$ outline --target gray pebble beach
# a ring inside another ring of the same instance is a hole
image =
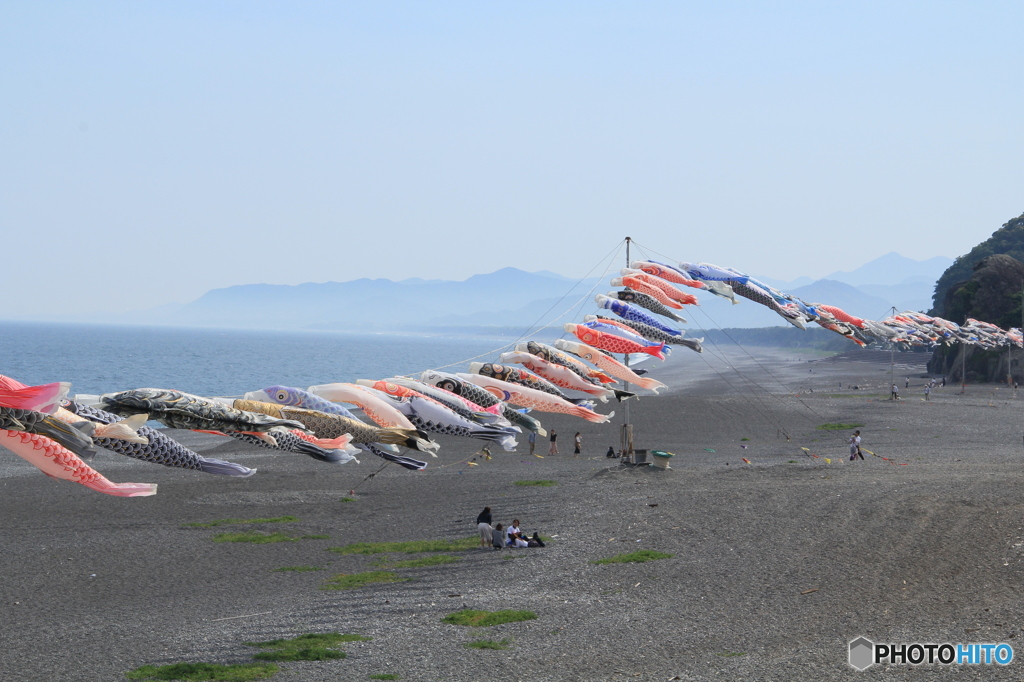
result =
[[[612,424],[598,425],[559,415],[541,415],[546,428],[558,430],[561,455],[547,456],[547,439],[538,439],[538,457],[493,449],[493,459],[464,464],[481,443],[441,437],[442,450],[424,473],[388,466],[366,454],[360,464],[330,465],[205,434],[169,430],[168,434],[204,455],[259,468],[253,478],[237,479],[142,464],[104,451],[92,464],[111,480],[159,483],[157,496],[137,499],[109,497],[68,482],[51,480],[9,452],[0,461],[1,553],[0,680],[123,680],[125,672],[144,664],[248,662],[255,650],[242,643],[332,630],[373,637],[344,645],[345,660],[284,663],[274,681],[362,680],[388,672],[406,680],[659,680],[1022,679],[1021,666],[875,666],[860,674],[847,664],[847,643],[858,636],[893,642],[1010,642],[1024,633],[1024,442],[1024,396],[997,385],[947,386],[923,401],[924,354],[896,355],[901,402],[888,401],[889,353],[858,350],[829,358],[786,350],[748,349],[728,367],[709,349],[651,373],[673,387],[667,394],[643,397],[631,405],[638,447],[674,452],[670,470],[624,466],[603,454],[618,438],[622,405],[600,406],[618,413]],[[553,538],[545,549],[458,551],[459,562],[397,571],[407,581],[338,591],[320,589],[329,576],[373,570],[379,557],[326,551],[349,543],[463,538],[476,533],[475,515],[489,504],[498,523],[521,518],[524,530]],[[447,614],[466,608],[531,610],[539,618],[490,628],[467,628],[440,622]],[[215,533],[242,529],[330,537],[272,544],[214,543]],[[847,461],[846,431],[817,429],[835,422],[862,424],[867,461]],[[596,565],[591,561],[640,549],[670,553],[672,558],[648,562]],[[195,528],[184,523],[296,516],[295,523]],[[476,639],[511,640],[507,650],[469,650],[463,644]],[[585,454],[572,458],[572,434],[581,430]],[[549,488],[516,486],[521,480],[555,480]],[[323,567],[315,572],[274,572],[288,566]]]

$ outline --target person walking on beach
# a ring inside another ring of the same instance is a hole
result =
[[[891,388],[891,400],[895,400],[894,401],[899,399],[898,386],[894,383]]]
[[[528,436],[529,448],[529,455],[535,455],[536,439],[536,432],[530,431]]]
[[[908,389],[909,389],[909,377],[907,377],[905,381],[905,388]]]
[[[559,454],[557,444],[557,435],[556,431],[552,430],[549,439],[550,443],[549,452],[550,455],[555,455]]]
[[[489,506],[484,508],[477,518],[477,524],[480,535],[481,547],[486,549],[492,545],[492,530],[491,526],[492,518],[491,509]]]
[[[850,448],[850,461],[855,461],[858,455],[863,462],[864,458],[861,449],[861,440],[860,431],[856,430],[852,436],[848,440]]]
[[[576,432],[574,439],[574,457],[578,457],[581,453],[582,440],[580,432]]]

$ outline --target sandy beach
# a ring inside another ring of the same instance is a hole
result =
[[[837,356],[768,349],[708,349],[702,357],[688,352],[655,374],[673,389],[631,405],[637,447],[674,452],[670,471],[623,466],[603,454],[617,440],[623,406],[610,426],[544,414],[544,426],[558,431],[562,455],[540,457],[494,451],[492,459],[465,466],[479,442],[439,437],[443,449],[425,473],[386,466],[374,458],[335,466],[202,434],[176,431],[169,434],[200,453],[260,468],[256,476],[240,480],[154,466],[102,452],[93,465],[112,480],[159,483],[159,495],[141,499],[114,498],[44,476],[9,452],[0,462],[2,520],[0,680],[118,680],[138,665],[199,661],[229,663],[250,661],[254,651],[242,643],[328,631],[364,634],[373,640],[346,644],[344,661],[284,663],[274,681],[358,680],[389,672],[405,680],[786,680],[1024,678],[1021,666],[875,666],[860,674],[847,664],[847,643],[858,636],[893,642],[1018,642],[1024,629],[1024,522],[1023,396],[995,385],[939,388],[926,403],[922,389],[927,354],[896,354],[900,403],[888,401],[889,353],[857,350]],[[553,538],[546,549],[454,551],[455,564],[396,570],[406,581],[337,592],[320,589],[329,576],[373,570],[377,557],[326,551],[349,543],[463,538],[475,533],[475,516],[487,504],[503,524],[519,517],[525,530]],[[445,624],[440,619],[462,608],[531,610],[539,618],[480,630]],[[330,537],[269,544],[214,543],[216,532],[250,529]],[[845,442],[849,432],[818,429],[825,423],[863,423],[864,447],[880,456],[850,463]],[[670,553],[673,557],[645,563],[596,565],[595,560],[639,549]],[[184,523],[294,515],[293,523],[195,528]],[[468,650],[463,644],[474,639],[510,640],[507,650]],[[584,455],[573,459],[571,441],[575,430],[583,433]],[[549,487],[516,486],[523,480],[555,480]],[[275,572],[294,565],[324,569],[306,572]]]

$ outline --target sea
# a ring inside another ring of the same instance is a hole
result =
[[[234,396],[276,384],[304,388],[311,385],[406,375],[444,367],[451,372],[467,372],[470,360],[495,361],[500,348],[512,339],[291,331],[273,331],[143,326],[121,326],[19,322],[0,322],[0,373],[29,385],[61,381],[72,382],[71,394],[100,394],[144,387],[173,389],[204,396]]]

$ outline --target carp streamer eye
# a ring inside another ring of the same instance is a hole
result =
[[[288,396],[286,392],[284,391],[278,391],[276,395],[277,400],[282,401],[283,401],[287,400]]]

